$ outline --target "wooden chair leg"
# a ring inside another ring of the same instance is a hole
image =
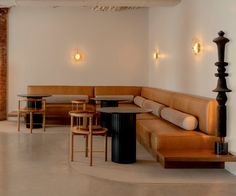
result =
[[[93,140],[92,142],[93,139],[92,134],[91,132],[89,136],[90,138],[90,166],[92,166],[92,155],[93,147],[92,149],[93,145]]]
[[[20,132],[20,112],[18,112],[18,120],[17,124],[18,128],[18,132]]]
[[[30,132],[32,135],[33,123],[33,113],[31,111],[30,116]]]
[[[70,161],[73,161],[74,159],[73,153],[74,151],[73,146],[74,148],[74,134],[72,133],[70,133]]]
[[[88,136],[86,134],[85,139],[85,157],[88,157]]]
[[[104,138],[105,140],[104,148],[105,154],[105,161],[107,161],[107,135],[106,133],[104,137],[106,138]]]
[[[45,124],[46,119],[45,116],[45,112],[43,115],[43,127],[44,133],[46,131],[45,126],[46,122]]]
[[[90,166],[92,166],[92,159],[93,145],[93,132],[92,128],[93,120],[92,116],[90,117],[88,117],[90,118],[86,120],[86,125],[88,122],[89,126],[89,135],[90,149],[89,148],[90,152]]]

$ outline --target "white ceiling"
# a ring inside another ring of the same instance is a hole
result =
[[[144,7],[165,6],[173,6],[179,3],[182,0],[0,0],[0,7],[24,6],[53,6],[51,7],[60,6],[77,6],[86,7],[105,6],[123,6],[140,7]]]

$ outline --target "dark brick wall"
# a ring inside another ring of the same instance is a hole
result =
[[[7,117],[7,26],[8,12],[8,8],[0,8],[0,120],[5,120]]]

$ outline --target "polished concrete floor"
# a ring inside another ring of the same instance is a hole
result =
[[[0,196],[72,196],[76,195],[85,196],[89,195],[106,196],[127,195],[131,196],[154,195],[199,195],[236,195],[236,177],[223,169],[164,169],[137,143],[137,163],[127,165],[112,163],[109,156],[108,162],[103,162],[103,153],[98,153],[94,155],[94,167],[88,167],[88,160],[84,158],[83,153],[77,152],[75,162],[72,163],[68,161],[68,127],[48,127],[45,133],[40,129],[34,130],[32,135],[22,125],[22,131],[17,134],[15,122],[1,121],[0,124]],[[98,137],[95,141],[98,149],[101,141]],[[79,144],[75,144],[79,147]]]

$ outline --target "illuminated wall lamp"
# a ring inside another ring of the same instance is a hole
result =
[[[194,55],[198,55],[201,51],[201,45],[199,41],[198,40],[194,40],[192,46],[192,48]]]
[[[159,55],[158,51],[155,50],[153,53],[153,58],[157,64],[158,58],[159,60]]]
[[[81,54],[77,51],[74,56],[74,58],[76,61],[80,61],[81,59]]]

